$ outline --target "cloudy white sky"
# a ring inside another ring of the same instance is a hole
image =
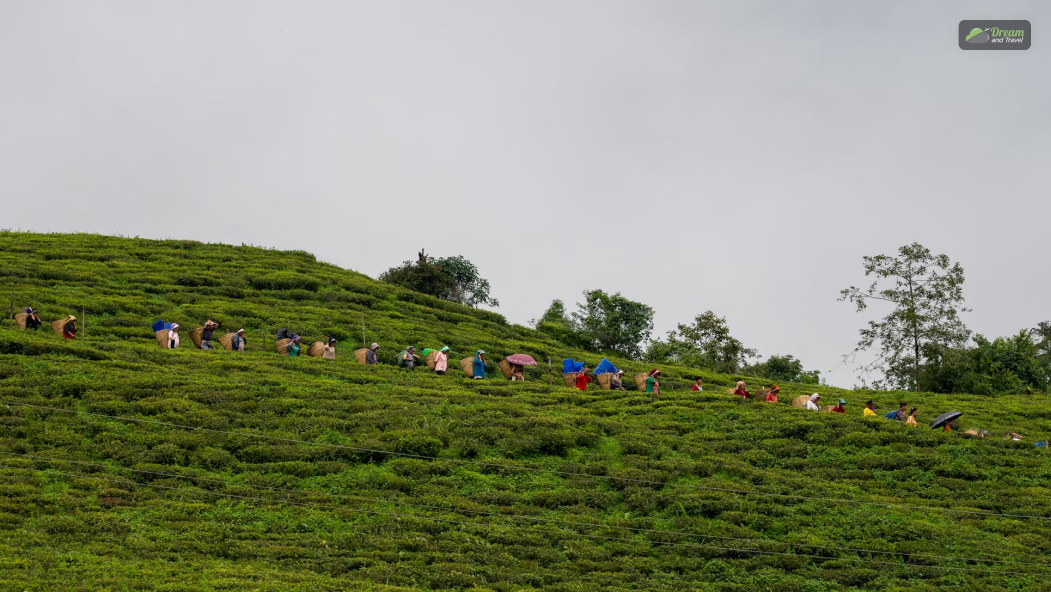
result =
[[[1051,3],[1036,2],[534,1],[523,0],[79,2],[0,0],[0,227],[40,231],[82,231],[305,249],[330,262],[375,276],[424,247],[435,256],[462,254],[479,265],[510,321],[526,323],[557,297],[574,303],[588,287],[615,291],[655,307],[658,335],[708,309],[726,317],[733,333],[765,356],[791,353],[826,373],[851,349],[866,318],[836,300],[839,289],[862,281],[861,258],[917,241],[964,264],[969,327],[990,336],[1012,333],[1050,318],[1048,264],[1051,62],[1040,33],[1051,18]],[[1030,51],[962,52],[956,42],[960,19],[1029,19],[1036,33]],[[832,385],[853,385],[855,371],[842,367],[827,376]]]

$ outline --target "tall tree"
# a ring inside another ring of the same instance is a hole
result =
[[[879,347],[880,353],[876,360],[862,367],[863,376],[876,369],[882,369],[882,377],[873,384],[878,388],[899,388],[918,389],[924,351],[964,346],[969,338],[970,332],[959,317],[959,313],[969,311],[963,305],[964,270],[959,263],[954,263],[945,255],[935,255],[917,242],[900,248],[897,256],[880,255],[863,257],[865,275],[874,277],[872,284],[864,290],[853,286],[841,291],[839,300],[854,303],[858,312],[865,311],[871,303],[884,303],[893,307],[881,321],[869,321],[868,327],[860,330],[861,337],[854,352]]]
[[[725,317],[718,317],[712,310],[695,317],[691,324],[678,324],[676,329],[668,333],[666,341],[658,340],[651,342],[645,357],[652,362],[671,360],[684,365],[698,367],[710,367],[720,372],[735,373],[747,364],[747,360],[758,356],[756,349],[746,348],[741,341],[731,336]]]
[[[578,332],[587,344],[588,349],[597,353],[609,351],[634,359],[640,359],[642,352],[641,343],[649,337],[653,328],[653,309],[647,305],[626,299],[618,293],[610,295],[601,290],[589,290],[584,292],[585,303],[578,303],[578,310],[571,315]]]

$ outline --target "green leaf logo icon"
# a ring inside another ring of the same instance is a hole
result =
[[[980,28],[973,28],[964,40],[968,43],[985,43],[989,41],[990,37],[988,32]]]

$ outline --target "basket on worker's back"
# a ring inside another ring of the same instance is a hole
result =
[[[64,327],[67,319],[61,319],[51,322],[50,324],[54,332],[61,336],[64,335]]]
[[[289,337],[284,339],[279,340],[275,343],[275,347],[279,354],[286,356],[288,355],[288,345],[293,341]]]
[[[439,350],[432,350],[425,356],[424,360],[429,370],[434,370],[436,366],[436,356]]]
[[[473,367],[474,357],[468,357],[460,360],[459,365],[464,373],[468,378],[473,378]]]
[[[27,320],[30,314],[26,313],[19,313],[14,316],[18,329],[22,330],[26,330]]]
[[[506,359],[499,361],[498,366],[500,370],[507,379],[511,379],[513,377],[513,373],[511,365]]]
[[[233,346],[232,341],[236,333],[228,333],[221,336],[218,341],[224,349],[228,351],[233,351]]]
[[[162,329],[155,332],[155,336],[159,345],[163,348],[169,348],[170,342],[169,344],[170,329]]]
[[[634,375],[634,380],[636,384],[639,391],[646,391],[646,381],[650,375],[648,372],[642,372]]]
[[[563,376],[566,386],[572,388],[576,386],[576,380],[578,376],[579,372],[571,372],[569,373],[564,373]]]
[[[202,344],[202,336],[204,329],[203,327],[199,327],[194,329],[189,332],[189,336],[191,340],[196,348],[200,349]]]
[[[802,409],[806,407],[806,404],[809,399],[809,395],[800,395],[793,399],[792,403],[791,403],[793,407]]]
[[[368,348],[361,348],[354,351],[353,355],[356,361],[361,364],[366,364],[367,359],[366,356],[367,352],[369,351]]]
[[[324,344],[320,341],[314,341],[306,352],[308,356],[313,357],[322,357],[324,350]]]
[[[599,385],[602,390],[611,390],[612,373],[607,372],[598,375],[596,379]]]

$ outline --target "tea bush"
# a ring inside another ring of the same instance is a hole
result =
[[[722,391],[740,377],[664,366],[665,392],[659,400],[636,392],[575,391],[562,386],[559,361],[571,355],[594,364],[598,359],[486,312],[410,293],[297,253],[180,241],[153,241],[81,235],[0,234],[0,278],[19,306],[36,304],[46,320],[87,311],[86,338],[68,343],[49,330],[0,332],[0,589],[585,590],[1047,590],[1051,572],[1043,555],[1051,546],[1051,461],[1032,442],[1051,433],[1051,409],[1043,394],[1003,398],[845,390],[783,383],[783,400],[811,391],[849,401],[847,415],[808,413],[786,405],[744,402]],[[523,383],[509,383],[493,368],[488,381],[469,381],[454,366],[448,375],[356,364],[350,353],[360,338],[364,312],[367,341],[379,341],[387,364],[404,345],[452,347],[455,361],[482,347],[494,356],[527,352],[542,362]],[[230,330],[244,325],[250,342],[246,353],[203,350],[158,348],[149,325],[160,317],[189,329],[212,317]],[[994,437],[983,441],[861,416],[863,401],[871,398],[885,411],[902,398],[920,407],[924,420],[950,408],[964,412],[961,426],[989,428]],[[340,340],[338,359],[283,358],[272,349],[275,330],[284,325],[312,340],[335,334]],[[711,390],[696,394],[687,388],[699,375]],[[1008,430],[1026,434],[1023,444],[1001,439]],[[645,369],[635,363],[613,359],[630,373]]]

